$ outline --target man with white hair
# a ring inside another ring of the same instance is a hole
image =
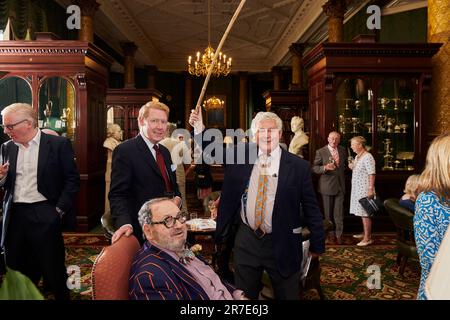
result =
[[[69,299],[69,293],[66,283],[67,275],[65,265],[65,253],[61,227],[61,220],[64,215],[72,213],[74,198],[79,188],[79,177],[74,159],[74,154],[70,140],[64,137],[45,134],[37,127],[38,117],[36,112],[30,105],[23,103],[15,103],[4,108],[1,112],[4,132],[12,139],[1,145],[0,185],[5,191],[3,203],[3,232],[0,245],[5,249],[6,264],[9,268],[22,272],[37,284],[42,274],[44,282],[44,287],[49,289],[54,295],[56,299]]]
[[[243,148],[247,157],[244,164],[226,163],[218,214],[215,238],[217,243],[224,243],[231,233],[230,228],[236,216],[240,217],[240,223],[235,240],[234,251],[235,283],[237,288],[243,290],[250,299],[257,299],[262,288],[261,279],[264,270],[269,274],[276,299],[298,299],[302,257],[302,244],[301,233],[302,227],[307,226],[311,232],[310,243],[310,252],[315,257],[324,252],[324,233],[321,213],[318,206],[312,183],[309,163],[302,159],[280,148],[279,143],[282,131],[282,121],[276,114],[269,112],[259,113],[255,121],[256,143],[249,143]],[[205,151],[206,144],[200,141],[204,127],[201,114],[193,109],[189,122],[194,128],[195,140],[203,145]],[[256,159],[251,159],[252,154],[256,154]]]

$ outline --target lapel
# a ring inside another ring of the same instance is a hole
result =
[[[178,261],[165,252],[147,242],[146,244],[151,252],[158,256],[163,260],[170,265],[172,273],[181,281],[182,281],[186,288],[190,288],[187,294],[191,295],[194,292],[204,300],[209,299],[202,287],[198,284],[196,280],[184,266]]]
[[[48,158],[50,151],[50,142],[47,135],[46,134],[41,132],[41,135],[39,147],[38,160],[37,180],[38,184],[43,174]]]
[[[155,173],[161,177],[162,179],[162,176],[158,166],[156,162],[155,158],[152,153],[149,149],[146,143],[140,134],[139,134],[134,138],[135,142],[138,149],[141,153],[142,159],[144,159],[144,162],[149,165],[149,167],[153,169]]]
[[[293,172],[294,168],[291,168],[292,164],[292,163],[288,156],[288,152],[281,148],[281,153],[279,170],[277,188],[274,204],[273,211],[274,215],[277,210],[279,202],[280,204],[280,199],[281,195],[285,193],[284,187],[288,186],[287,185],[287,180],[289,173],[289,172]]]
[[[12,175],[12,179],[11,184],[12,182],[12,188],[14,188],[15,184],[16,171],[17,163],[18,150],[19,150],[18,146],[11,140],[9,144],[9,146],[6,157],[5,156],[4,162],[5,162],[9,161],[10,167],[8,171],[13,173]]]

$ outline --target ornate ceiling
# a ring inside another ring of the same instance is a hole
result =
[[[100,5],[94,20],[94,32],[118,52],[123,53],[119,43],[133,41],[138,47],[135,57],[137,65],[156,65],[160,71],[179,71],[186,70],[187,57],[205,49],[208,43],[208,0],[97,0]],[[222,52],[233,58],[233,72],[239,71],[260,72],[269,71],[274,65],[284,65],[290,62],[289,46],[294,42],[307,42],[313,44],[326,39],[326,16],[321,9],[326,0],[247,0],[223,46]],[[216,48],[231,18],[241,0],[211,0],[211,45]],[[345,17],[346,21],[369,1],[354,0]],[[57,0],[62,6],[70,5],[70,0]]]

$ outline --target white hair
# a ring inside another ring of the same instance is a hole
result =
[[[277,127],[277,129],[281,131],[282,129],[282,121],[279,117],[279,116],[272,112],[260,112],[255,116],[254,120],[254,124],[255,130],[254,132],[252,127],[252,132],[256,133],[260,126],[260,122],[266,120],[275,120]],[[253,120],[252,122],[252,126],[253,126]]]

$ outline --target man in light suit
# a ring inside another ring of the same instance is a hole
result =
[[[249,299],[257,299],[261,288],[261,279],[264,269],[269,274],[276,299],[299,299],[300,268],[303,257],[301,231],[303,226],[307,226],[311,232],[310,245],[310,254],[315,258],[324,251],[324,234],[322,216],[318,206],[311,179],[311,171],[308,162],[279,147],[282,127],[282,120],[275,114],[270,112],[260,113],[255,124],[256,130],[256,144],[250,143],[243,145],[246,155],[244,164],[225,162],[225,169],[218,214],[215,238],[218,244],[225,242],[231,233],[231,227],[236,217],[241,220],[235,239],[234,250],[235,284],[237,288],[243,290]],[[193,109],[189,122],[194,128],[196,142],[202,144],[205,151],[206,144],[201,142],[201,133],[204,127],[201,115]],[[235,153],[239,158],[239,145]]]
[[[111,180],[109,197],[111,212],[114,224],[117,229],[112,238],[113,243],[119,239],[122,235],[129,236],[134,233],[141,243],[144,241],[138,219],[138,212],[142,205],[150,199],[167,196],[172,198],[177,205],[181,205],[181,195],[178,189],[175,171],[177,165],[172,165],[171,156],[167,148],[158,143],[166,136],[169,112],[168,106],[160,102],[151,101],[141,107],[138,118],[140,132],[137,136],[122,143],[113,150]]]
[[[74,214],[73,207],[73,200],[79,188],[79,177],[74,159],[74,154],[71,143],[67,138],[45,134],[37,128],[38,116],[30,105],[22,103],[15,103],[2,110],[4,132],[12,139],[1,145],[0,185],[4,188],[5,192],[3,203],[3,232],[1,238],[1,247],[5,249],[6,264],[9,268],[22,272],[37,284],[42,274],[44,281],[44,287],[49,289],[55,295],[55,299],[69,299],[69,292],[66,284],[65,251],[61,228],[61,220],[65,214]]]
[[[203,261],[200,256],[196,257],[194,253],[186,246],[187,230],[186,222],[187,213],[183,212],[171,201],[167,198],[155,198],[145,203],[139,211],[139,219],[146,241],[137,254],[133,261],[130,273],[129,290],[130,299],[135,300],[223,300],[244,299],[243,292],[222,281],[212,268]]]
[[[343,222],[343,206],[345,191],[345,164],[348,155],[345,148],[339,145],[340,141],[340,134],[335,131],[329,133],[327,145],[317,150],[316,153],[313,168],[314,173],[319,174],[319,192],[322,196],[325,215],[326,219],[333,222],[334,219],[335,231],[329,234],[329,240],[338,244],[342,244]]]

